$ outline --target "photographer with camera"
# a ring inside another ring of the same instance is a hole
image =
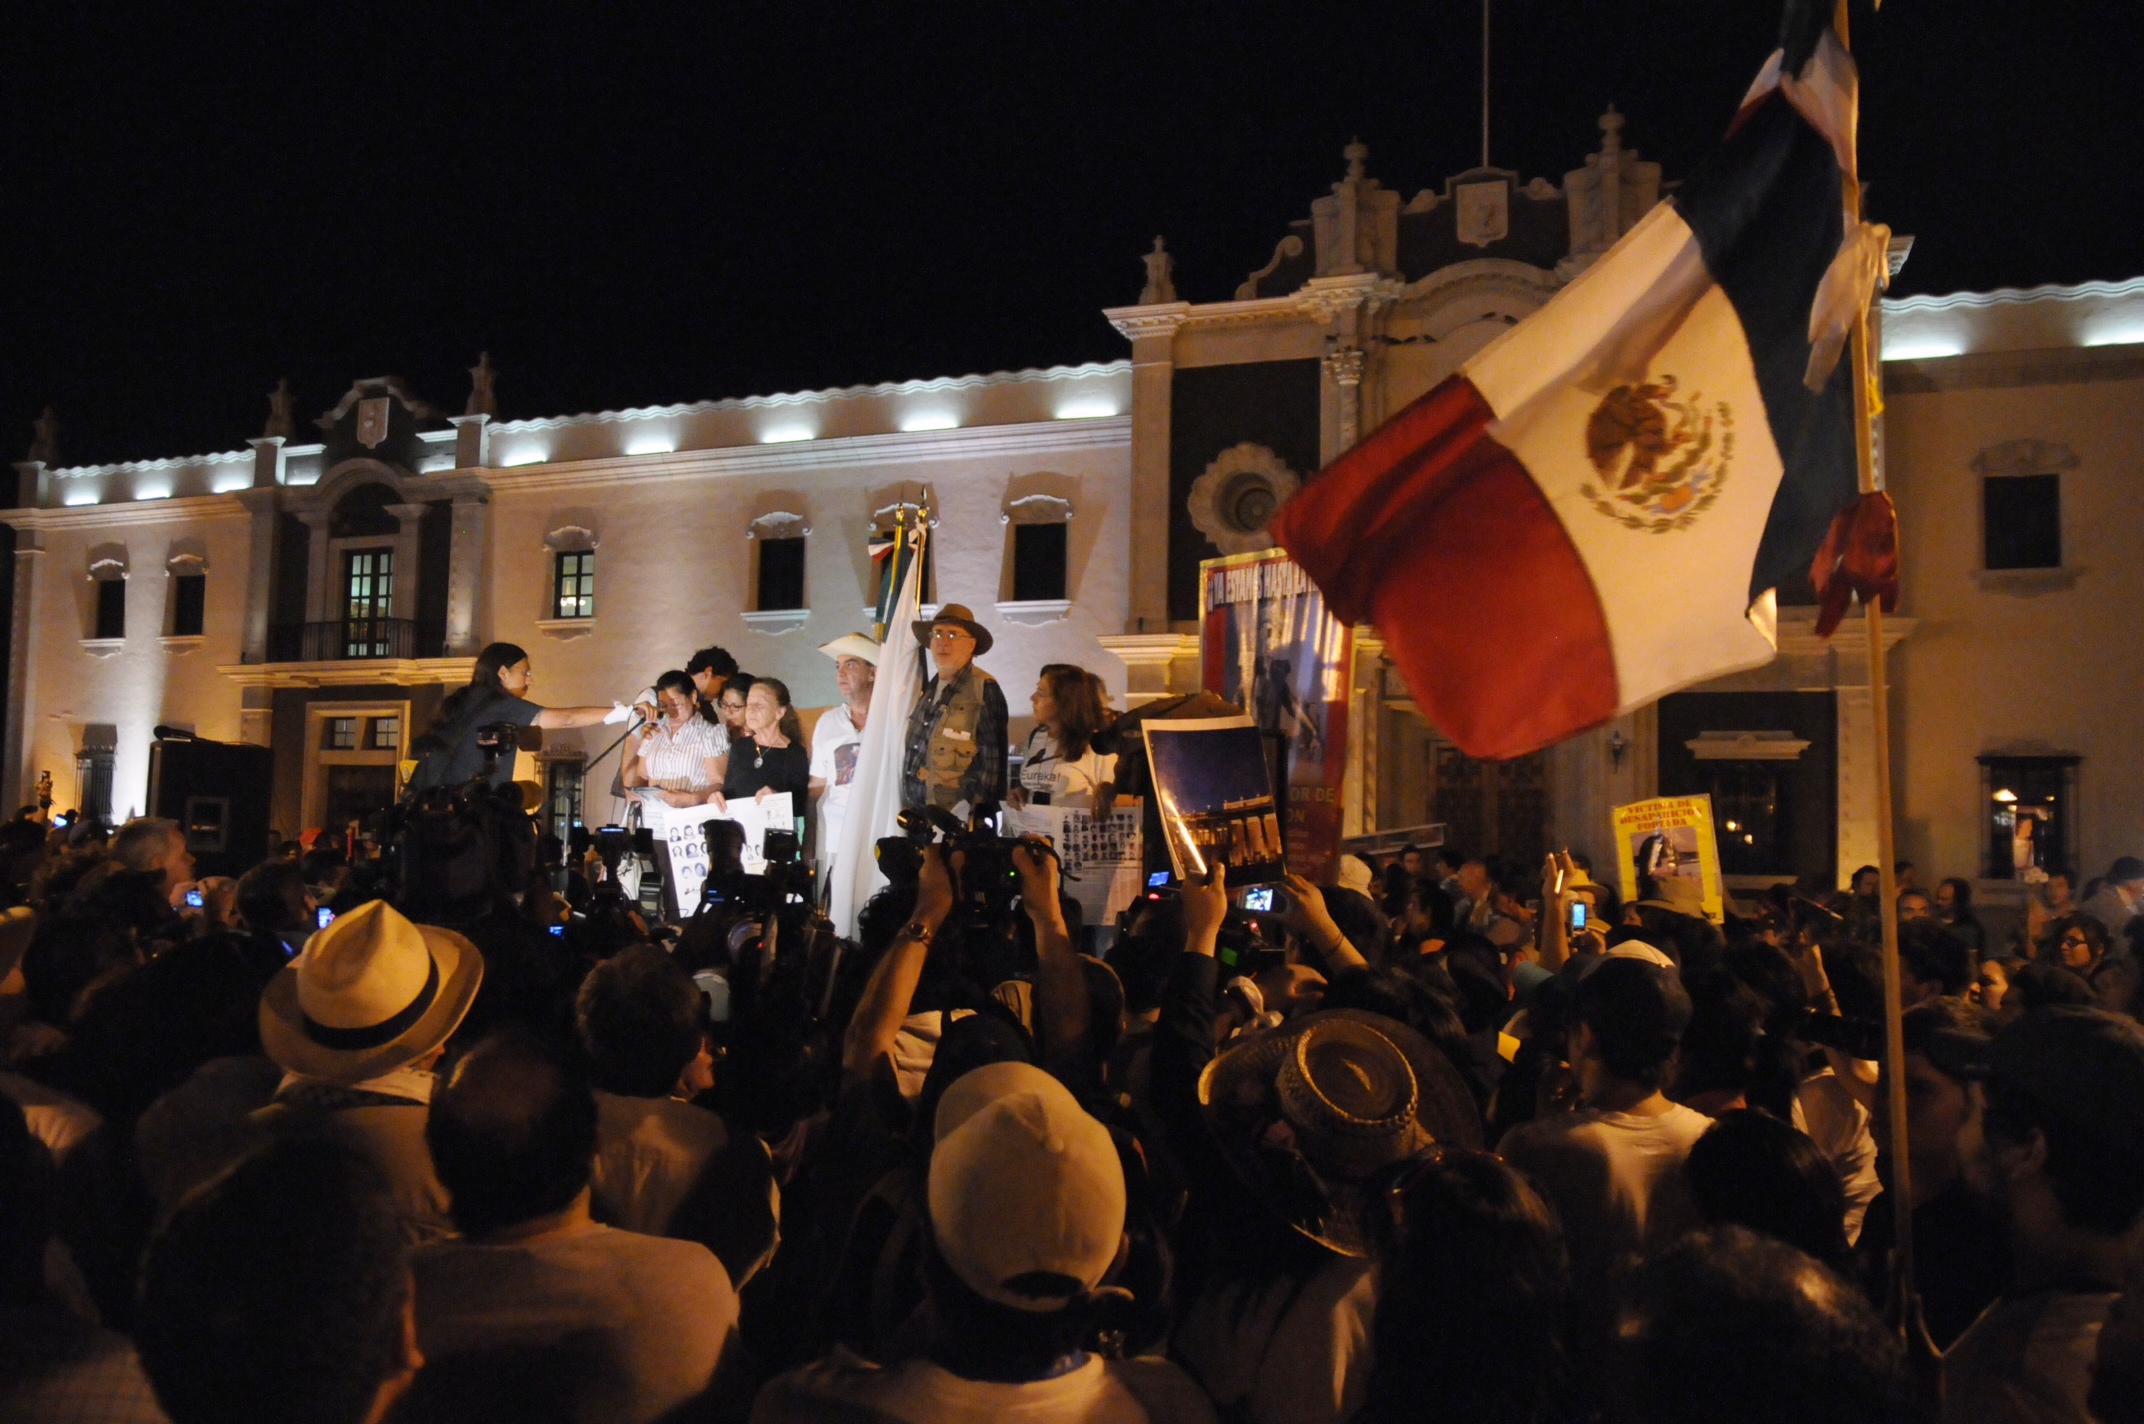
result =
[[[545,708],[525,699],[534,678],[528,653],[517,645],[504,642],[487,645],[477,657],[468,684],[445,697],[433,725],[412,745],[419,764],[409,786],[412,792],[466,784],[485,771],[487,758],[478,733],[501,724],[559,730],[625,722],[633,713],[624,705]],[[501,787],[513,779],[513,757],[499,756],[489,775],[493,785]]]

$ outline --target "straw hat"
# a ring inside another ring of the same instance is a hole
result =
[[[466,938],[444,929],[414,924],[383,901],[370,901],[347,913],[310,937],[301,953],[269,983],[261,998],[260,1033],[268,1057],[288,1071],[345,1083],[377,1077],[414,1061],[444,1043],[466,1015],[483,977],[483,957]]]
[[[1243,1040],[1208,1064],[1199,1081],[1199,1100],[1228,1158],[1253,1189],[1281,1211],[1295,1229],[1342,1255],[1361,1256],[1369,1249],[1363,1192],[1365,1179],[1432,1146],[1479,1148],[1481,1125],[1471,1094],[1453,1066],[1419,1032],[1394,1020],[1362,1010],[1334,1009],[1308,1015],[1287,1026]],[[1293,1148],[1273,1146],[1275,1121],[1287,1126]]]
[[[992,633],[975,621],[970,607],[956,603],[946,603],[931,619],[915,621],[911,626],[919,644],[928,645],[933,627],[943,624],[957,626],[968,632],[976,641],[975,657],[979,657],[989,652],[993,644]]]
[[[820,646],[819,651],[838,663],[843,657],[853,657],[875,666],[879,661],[881,645],[873,639],[859,633],[848,633]]]

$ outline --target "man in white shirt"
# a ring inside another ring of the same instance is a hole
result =
[[[596,1151],[597,1107],[589,1086],[571,1067],[532,1044],[496,1037],[470,1051],[435,1097],[426,1136],[462,1237],[423,1248],[414,1258],[417,1333],[428,1371],[481,1381],[532,1362],[572,1360],[556,1377],[575,1418],[639,1423],[705,1399],[736,1325],[740,1305],[725,1269],[704,1246],[600,1226],[590,1217],[590,1176]]]
[[[812,733],[809,791],[819,799],[818,856],[823,875],[838,847],[873,690],[880,645],[864,635],[850,633],[821,646],[820,651],[835,661],[837,688],[842,700],[821,715]]]
[[[1548,1115],[1511,1129],[1498,1149],[1503,1158],[1530,1176],[1559,1213],[1571,1252],[1574,1301],[1597,1303],[1603,1316],[1584,1322],[1598,1347],[1618,1267],[1698,1225],[1698,1218],[1682,1168],[1691,1148],[1712,1124],[1708,1117],[1670,1101],[1660,1089],[1692,1012],[1675,969],[1631,953],[1632,945],[1593,964],[1577,986],[1565,1044],[1581,1107],[1575,1112]]]
[[[1183,1370],[1160,1360],[1105,1361],[1080,1347],[1095,1321],[1101,1290],[1122,1249],[1126,1192],[1121,1164],[1109,1133],[1052,1077],[1027,1063],[1003,1062],[976,1069],[949,1087],[937,1111],[927,1191],[930,1232],[924,1267],[931,1334],[918,1354],[884,1368],[842,1351],[771,1381],[754,1401],[753,1424],[821,1424],[869,1419],[885,1424],[1071,1424],[1211,1424],[1213,1408]]]

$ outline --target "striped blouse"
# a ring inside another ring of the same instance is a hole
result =
[[[706,763],[728,751],[728,740],[724,729],[694,714],[679,729],[673,729],[667,720],[658,722],[643,735],[640,745],[640,768],[650,784],[662,790],[703,793],[716,789]]]

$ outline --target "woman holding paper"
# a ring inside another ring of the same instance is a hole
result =
[[[1044,665],[1030,703],[1036,724],[1028,739],[1018,781],[1008,793],[1007,803],[1016,809],[1029,804],[1094,809],[1101,786],[1114,777],[1116,757],[1097,752],[1092,743],[1109,719],[1104,688],[1099,677],[1073,664]]]
[[[809,757],[787,687],[777,679],[754,679],[747,694],[744,719],[745,737],[733,741],[720,766],[721,791],[707,799],[726,810],[729,799],[763,800],[772,795],[791,794],[794,813],[801,814],[807,804],[810,775]]]
[[[659,715],[629,734],[623,773],[625,784],[668,806],[683,808],[719,801],[721,740],[719,730],[698,714],[694,682],[685,672],[674,670],[663,673],[655,687]]]

